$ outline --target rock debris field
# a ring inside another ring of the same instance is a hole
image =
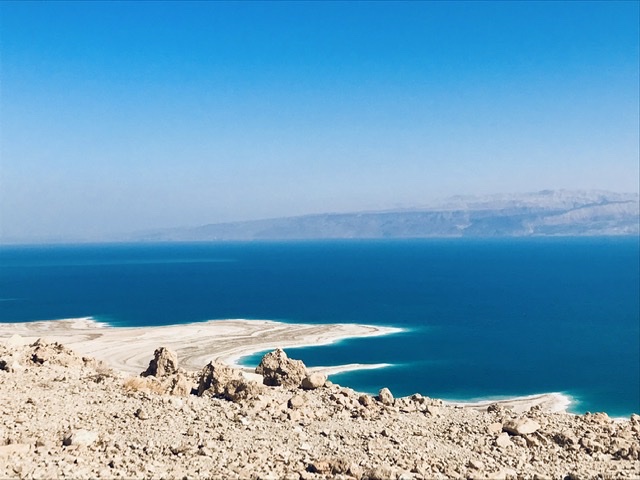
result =
[[[103,362],[77,354],[61,344],[42,339],[30,344],[18,335],[0,342],[0,478],[92,478],[351,479],[537,479],[640,478],[640,416],[617,422],[602,413],[579,415],[545,412],[538,406],[519,414],[497,403],[481,410],[450,405],[418,394],[396,399],[387,388],[374,397],[330,383],[322,373],[309,373],[302,362],[288,358],[281,349],[267,354],[256,370],[262,383],[245,378],[241,372],[215,360],[196,372],[181,369],[175,352],[161,347],[149,354],[149,367],[138,376],[117,372]]]

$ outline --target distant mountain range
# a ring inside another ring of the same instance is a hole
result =
[[[350,213],[330,213],[250,221],[213,224],[190,228],[179,228],[160,230],[137,235],[133,240],[148,241],[274,240],[367,238],[372,239],[395,238],[469,237],[575,236],[640,235],[640,211],[638,194],[615,193],[603,191],[589,191],[545,190],[536,193],[520,194],[502,194],[486,196],[455,196],[433,205],[411,209]]]

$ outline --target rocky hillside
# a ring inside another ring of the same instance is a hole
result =
[[[385,388],[375,398],[330,383],[320,373],[308,374],[302,362],[291,360],[279,349],[265,356],[257,370],[259,382],[247,379],[239,371],[214,361],[193,373],[178,368],[178,359],[172,351],[159,347],[141,376],[124,375],[91,358],[79,356],[62,345],[41,340],[29,345],[16,336],[0,343],[0,478],[165,478],[402,479],[461,478],[638,478],[640,474],[640,416],[614,422],[604,414],[571,415],[546,413],[537,407],[521,415],[495,404],[481,411],[445,405],[441,401],[417,395],[397,399]]]

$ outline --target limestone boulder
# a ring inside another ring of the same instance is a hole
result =
[[[539,429],[540,425],[534,420],[525,417],[520,419],[512,420],[507,421],[503,426],[502,430],[507,433],[513,435],[524,435],[533,433]]]
[[[387,405],[393,405],[394,403],[394,398],[392,394],[389,389],[385,387],[380,390],[377,398],[382,404]]]
[[[303,407],[305,403],[305,402],[304,398],[298,395],[295,395],[289,399],[288,402],[288,408],[294,409],[298,409]]]
[[[326,375],[318,372],[314,372],[304,377],[301,383],[301,387],[306,390],[312,390],[323,387],[327,379]]]
[[[74,445],[83,446],[87,446],[93,444],[98,438],[98,434],[95,432],[83,429],[79,429],[72,431],[68,432],[63,439],[63,445],[68,446]]]
[[[374,406],[375,405],[375,401],[373,397],[369,395],[363,394],[359,396],[358,401],[362,406],[369,408]]]
[[[160,347],[154,351],[154,357],[150,362],[148,367],[145,371],[141,373],[141,376],[147,376],[164,377],[177,373],[178,367],[178,358],[175,352],[165,347]]]
[[[276,349],[263,357],[255,372],[263,376],[263,381],[264,385],[273,386],[281,386],[291,388],[296,388],[300,387],[303,380],[307,375],[306,367],[302,361],[290,359],[282,349]]]
[[[313,462],[307,467],[307,470],[311,472],[320,474],[327,475],[331,473],[331,466],[328,460],[324,459],[320,459]]]
[[[337,475],[344,475],[348,473],[352,473],[352,476],[356,476],[350,470],[350,464],[347,458],[339,457],[324,457],[314,461],[307,466],[307,471],[320,474],[332,478]]]
[[[497,447],[505,448],[510,447],[514,445],[510,438],[508,433],[504,432],[503,432],[495,439],[495,443]]]
[[[206,365],[200,373],[198,388],[198,396],[208,395],[229,400],[235,402],[252,399],[258,396],[262,390],[259,385],[255,382],[247,380],[243,377],[239,370],[230,367],[219,361],[214,361]]]

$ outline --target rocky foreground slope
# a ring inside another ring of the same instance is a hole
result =
[[[330,383],[320,374],[308,374],[302,362],[288,359],[281,349],[266,355],[257,370],[264,380],[262,384],[248,380],[238,371],[218,362],[209,363],[199,373],[179,370],[175,354],[164,348],[157,349],[146,371],[139,376],[124,375],[91,358],[79,356],[62,345],[41,340],[27,346],[19,336],[0,343],[0,478],[275,478],[298,479],[342,478],[397,479],[463,478],[640,478],[640,416],[614,422],[604,414],[574,415],[544,412],[535,408],[521,415],[494,404],[484,411],[445,405],[440,401],[417,395],[396,400],[386,388],[375,398]]]

